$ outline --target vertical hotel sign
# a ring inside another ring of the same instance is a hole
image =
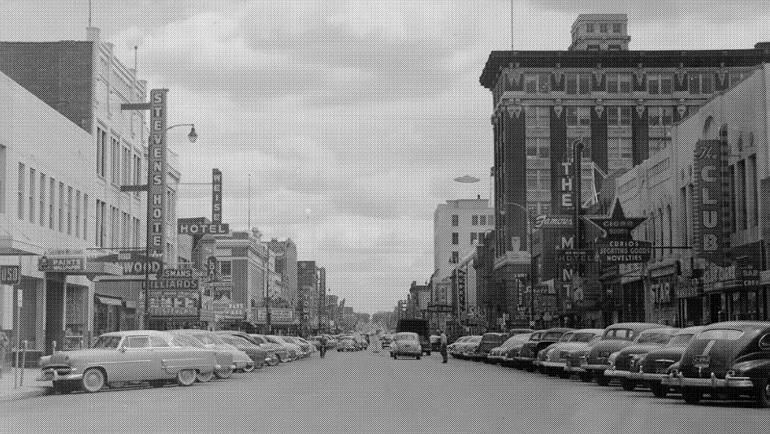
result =
[[[725,247],[723,202],[722,145],[719,140],[701,140],[696,143],[694,159],[695,188],[693,206],[693,226],[694,232],[693,237],[694,245],[697,255],[719,265],[723,262],[723,254]]]
[[[152,89],[150,97],[150,127],[149,156],[149,178],[148,231],[148,249],[150,254],[163,256],[165,245],[166,178],[166,151],[167,89]]]
[[[222,174],[220,170],[215,167],[212,171],[212,223],[222,223]]]

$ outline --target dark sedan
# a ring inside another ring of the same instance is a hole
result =
[[[622,388],[627,391],[633,391],[639,382],[634,378],[630,378],[629,375],[637,364],[640,358],[645,356],[650,351],[664,347],[675,335],[678,329],[667,327],[668,328],[650,329],[642,331],[632,344],[615,353],[614,358],[609,369],[605,373],[606,376],[619,378],[620,383]],[[634,372],[639,369],[635,367]]]
[[[609,384],[610,378],[604,375],[605,371],[610,368],[609,358],[611,354],[632,344],[634,339],[644,330],[655,328],[660,328],[661,324],[651,323],[617,323],[606,328],[600,340],[592,346],[581,366],[584,371],[582,379],[589,379],[593,377],[598,385],[605,386]]]
[[[751,397],[759,407],[770,408],[770,322],[750,321],[733,321],[712,324],[706,327],[691,340],[684,352],[675,372],[663,380],[663,384],[680,388],[683,399],[690,404],[698,403],[707,392],[712,399],[732,399],[744,396]]]
[[[638,381],[647,385],[656,397],[665,397],[668,393],[670,388],[661,384],[661,380],[668,376],[669,369],[680,360],[685,349],[694,335],[703,330],[704,326],[696,326],[679,330],[671,340],[665,347],[651,351],[631,364],[630,371],[627,378]]]
[[[469,359],[477,361],[486,361],[489,351],[493,348],[500,346],[507,339],[507,335],[500,333],[485,333],[482,338],[479,344],[473,352],[474,353],[469,354]]]
[[[559,341],[564,334],[573,330],[570,328],[552,328],[544,331],[544,332],[538,341],[531,340],[524,344],[519,353],[515,358],[518,367],[526,369],[530,371],[534,371],[536,367],[533,363],[536,359],[539,351]]]

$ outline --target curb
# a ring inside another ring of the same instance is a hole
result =
[[[6,402],[25,399],[50,394],[50,388],[42,386],[27,386],[20,390],[16,390],[9,393],[0,393],[0,402]]]

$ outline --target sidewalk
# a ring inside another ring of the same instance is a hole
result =
[[[47,394],[50,390],[51,386],[50,382],[39,382],[35,380],[40,373],[40,369],[24,369],[24,385],[14,389],[14,368],[6,365],[2,372],[2,378],[0,378],[0,402],[20,399]],[[22,370],[19,370],[20,377]]]

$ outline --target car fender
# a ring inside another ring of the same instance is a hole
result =
[[[770,378],[770,355],[765,355],[767,357],[747,360],[733,364],[731,368],[735,371],[737,376],[745,376],[753,378],[761,378],[766,379]]]

